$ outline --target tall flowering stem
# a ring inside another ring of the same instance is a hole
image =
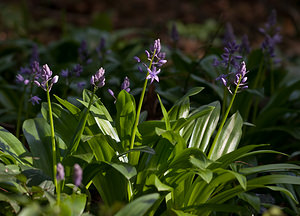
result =
[[[139,120],[141,110],[145,93],[147,85],[148,79],[145,79],[142,92],[140,98],[137,111],[135,122],[133,128],[133,130],[131,138],[130,148],[131,150],[134,146],[135,137],[137,130],[137,128]],[[147,75],[146,77],[150,76],[149,75],[149,70],[151,70],[151,69],[156,52],[156,49],[154,49],[154,52],[149,65]]]
[[[219,137],[225,123],[227,119],[227,118],[232,106],[237,93],[240,85],[243,78],[242,75],[239,75],[239,79],[233,95],[229,105],[226,111],[224,118],[223,118],[219,128],[213,142],[208,155],[208,159],[209,157],[210,159],[213,152],[217,141]]]
[[[215,150],[215,146],[218,139],[225,123],[226,121],[232,106],[237,93],[238,93],[239,88],[241,90],[246,89],[248,88],[247,83],[247,79],[246,74],[248,73],[245,62],[244,61],[240,64],[239,68],[234,75],[234,80],[232,84],[233,84],[236,86],[233,95],[232,93],[230,86],[231,86],[223,76],[220,76],[224,78],[221,80],[227,88],[228,90],[233,96],[232,97],[230,103],[222,120],[220,125],[213,142],[208,155],[208,158],[211,158],[212,155]]]
[[[58,201],[58,205],[60,201],[60,191],[56,177],[57,169],[57,160],[56,162],[57,156],[55,138],[54,127],[52,109],[50,97],[50,90],[47,82],[46,86],[47,91],[47,99],[49,112],[49,116],[51,133],[52,154],[53,174],[54,184],[56,189]]]

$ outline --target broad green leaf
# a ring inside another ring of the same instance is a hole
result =
[[[152,193],[154,194],[150,194],[142,196],[138,198],[137,198],[128,204],[118,212],[115,216],[141,216],[146,214],[146,213],[154,204],[159,198],[159,194],[157,193]]]
[[[248,193],[241,193],[237,196],[241,199],[245,201],[251,205],[258,213],[260,209],[260,198],[258,196]]]
[[[10,155],[16,160],[20,163],[23,164],[22,158],[21,155],[28,152],[27,150],[19,140],[12,134],[4,128],[1,125],[0,128],[0,149],[1,151]],[[25,159],[25,162],[29,163],[33,163],[31,159]],[[4,154],[0,155],[4,158]]]
[[[135,101],[133,96],[123,89],[119,94],[117,98],[116,106],[117,110],[116,123],[116,128],[118,132],[118,134],[121,140],[121,144],[122,144],[124,150],[126,150],[129,148],[131,139],[132,132],[136,116],[136,106]]]
[[[206,115],[212,111],[215,108],[210,106],[206,108],[197,112],[190,116],[186,118],[181,118],[176,121],[172,126],[172,130],[175,132],[179,132],[182,128],[186,126],[191,122],[196,119]]]
[[[239,143],[242,133],[243,120],[242,119],[239,113],[237,112],[228,119],[221,132],[216,142],[216,144],[213,149],[209,150],[212,152],[210,159],[215,160],[219,159],[221,156],[231,152],[235,150],[237,147]]]
[[[185,118],[188,116],[190,108],[190,102],[189,97],[197,94],[203,90],[205,88],[201,87],[196,87],[191,89],[183,96],[183,97],[178,100],[170,110],[168,113],[170,121],[171,120],[177,120],[181,118]]]
[[[282,171],[299,170],[300,168],[300,166],[292,164],[270,164],[266,165],[256,166],[254,167],[242,168],[238,171],[246,175],[248,175],[256,173],[267,172]]]
[[[241,156],[245,155],[245,154],[254,149],[259,147],[266,146],[266,144],[263,144],[259,145],[250,145],[244,146],[222,156],[216,161],[218,163],[214,163],[212,164],[207,168],[212,169],[214,169],[219,167],[221,168],[225,168],[230,164],[235,161],[241,158]]]
[[[83,174],[83,184],[87,185],[92,179],[95,186],[99,192],[105,204],[111,206],[117,201],[121,202],[128,201],[129,196],[132,192],[129,188],[129,180],[137,174],[136,169],[132,166],[128,164],[122,163],[117,164],[115,163],[110,163],[101,162],[97,163],[91,163],[84,169]]]
[[[242,214],[240,213],[245,212],[248,210],[244,207],[236,205],[224,204],[219,204],[215,203],[213,204],[207,203],[209,204],[193,205],[182,208],[182,210],[187,211],[191,211],[193,212],[198,211],[198,214],[196,215],[210,215],[210,214],[206,212],[224,212],[237,213]]]
[[[178,216],[197,216],[197,215],[189,213],[187,213],[183,211],[179,210],[171,209],[172,213],[173,212]]]
[[[35,118],[37,119],[29,119],[24,122],[23,127],[23,132],[25,136],[31,151],[33,159],[33,166],[42,170],[49,176],[52,178],[53,177],[52,156],[51,135],[50,126],[45,119],[39,118]]]
[[[263,188],[270,187],[269,185],[276,184],[291,184],[300,185],[299,177],[287,175],[281,175],[273,174],[275,175],[270,175],[259,177],[252,179],[247,182],[247,191],[259,188]],[[239,184],[238,186],[220,193],[213,197],[207,202],[210,203],[223,203],[232,198],[236,196],[242,192],[244,192],[244,191]]]
[[[207,150],[210,139],[217,126],[219,118],[220,112],[220,106],[219,102],[216,102],[200,107],[201,110],[206,108],[209,107],[215,107],[214,109],[210,111],[207,115],[201,117],[195,120],[195,122],[191,136],[188,146],[189,147],[195,147],[199,148],[204,152],[208,151]]]
[[[78,114],[80,111],[79,107],[78,109],[77,107],[66,100],[62,99],[55,95],[54,96],[59,102],[59,103],[65,107],[74,115]]]
[[[145,185],[147,186],[151,185],[155,186],[158,191],[172,191],[173,189],[173,188],[161,182],[159,178],[154,174],[151,174],[147,179]]]
[[[76,115],[74,115],[64,108],[58,104],[54,103],[51,104],[52,108],[52,111],[54,124],[54,128],[56,135],[57,135],[63,140],[66,145],[64,146],[60,146],[61,150],[64,150],[71,147],[73,141],[74,135],[77,132],[78,128],[78,116],[76,111]],[[89,154],[91,151],[91,150],[88,145],[86,145],[81,142],[81,144],[78,144],[78,148],[76,152],[77,156],[79,154],[85,154],[83,155],[88,156],[87,153],[91,157],[85,157],[85,158],[87,162],[91,160],[93,156],[94,155]],[[42,103],[42,107],[41,111],[44,118],[48,121],[49,121],[48,105],[46,103]]]
[[[66,207],[70,209],[68,212],[71,212],[71,216],[78,216],[82,214],[85,208],[87,198],[85,194],[73,194],[70,196],[62,196],[61,205],[62,208],[66,208]]]

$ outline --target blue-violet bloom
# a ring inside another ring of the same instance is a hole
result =
[[[124,80],[121,86],[121,89],[126,91],[129,92],[130,92],[130,87],[129,89],[130,85],[130,81],[128,77],[126,76],[124,79]]]
[[[155,79],[158,83],[159,81],[159,77],[157,75],[160,73],[161,69],[159,69],[157,70],[155,66],[153,66],[151,71],[148,67],[147,69],[149,74],[146,78],[146,79],[150,79],[151,80],[150,83],[152,83]]]
[[[39,102],[41,99],[37,96],[33,96],[28,100],[33,104],[31,105],[39,104]]]
[[[79,166],[81,165],[75,164],[74,167],[73,179],[74,183],[77,187],[80,186],[80,185],[82,181],[82,176],[83,172],[81,167]]]
[[[97,72],[96,74],[92,76],[90,81],[91,85],[95,86],[96,87],[103,87],[105,84],[105,78],[104,73],[105,75],[105,69],[104,69],[101,67]]]
[[[64,168],[62,164],[60,163],[58,163],[57,166],[57,170],[56,179],[59,181],[63,180],[65,176]]]

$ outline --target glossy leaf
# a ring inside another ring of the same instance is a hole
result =
[[[137,198],[128,204],[115,215],[116,216],[129,216],[127,215],[134,216],[138,216],[145,215],[145,214],[154,204],[159,198],[159,194],[157,193],[152,193],[154,194],[150,194],[142,196],[138,198]]]
[[[229,119],[228,119],[221,132],[216,142],[214,149],[211,149],[212,153],[210,159],[215,160],[216,160],[225,154],[234,151],[237,147],[239,143],[242,133],[243,120],[242,119],[239,113],[237,112]]]

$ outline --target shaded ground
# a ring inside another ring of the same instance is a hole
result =
[[[186,1],[176,0],[166,0],[162,1],[156,0],[149,1],[135,0],[126,1],[120,0],[104,0],[100,1],[92,0],[66,0],[62,1],[58,0],[50,0],[46,1],[34,0],[1,0],[0,5],[2,9],[0,20],[0,40],[4,40],[21,36],[25,36],[43,43],[47,43],[60,38],[70,25],[74,27],[82,27],[91,26],[102,29],[109,30],[135,27],[152,29],[159,36],[168,34],[167,25],[171,21],[180,21],[186,24],[191,23],[196,23],[200,24],[204,22],[208,19],[212,19],[216,20],[220,23],[231,22],[237,35],[248,34],[251,42],[255,44],[260,38],[257,28],[262,26],[271,10],[276,9],[284,38],[282,45],[287,50],[287,54],[292,56],[300,54],[300,43],[298,39],[300,35],[299,31],[300,27],[300,1],[294,0],[283,1],[279,0],[261,0],[251,1],[217,0],[213,1],[203,0]],[[194,46],[192,41],[186,41],[185,46]]]

